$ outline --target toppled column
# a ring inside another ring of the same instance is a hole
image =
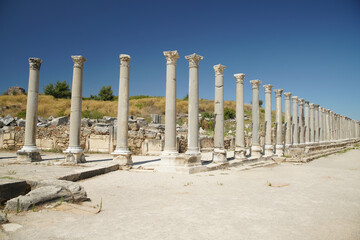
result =
[[[298,128],[299,130],[298,123],[298,98],[297,96],[293,96],[292,98],[293,108],[292,107],[293,113],[292,119],[293,123],[293,145],[298,145],[299,141],[298,140]]]
[[[246,157],[245,143],[244,128],[244,86],[243,82],[244,80],[245,74],[241,73],[237,74],[233,74],[236,80],[236,129],[235,150],[235,159],[240,160],[244,160]]]
[[[194,53],[185,57],[189,62],[189,84],[188,107],[188,146],[186,154],[193,156],[200,165],[201,162],[201,157],[199,145],[199,121],[198,117],[199,113],[199,63],[203,58],[203,57]]]
[[[264,149],[265,147],[264,154],[266,156],[272,156],[274,153],[274,148],[271,141],[272,124],[271,117],[271,97],[272,87],[274,87],[270,84],[263,86],[265,90],[265,144]]]
[[[133,164],[132,159],[132,154],[128,146],[128,125],[129,103],[129,75],[130,67],[129,63],[132,58],[128,55],[124,54],[120,54],[119,58],[121,63],[120,66],[119,89],[118,105],[117,126],[117,131],[116,150],[112,153],[113,157],[113,160],[117,162],[121,166],[129,166]]]
[[[315,143],[319,143],[319,105],[314,105],[314,120],[315,124],[314,133]]]
[[[285,146],[287,147],[291,145],[291,108],[290,101],[292,93],[288,92],[286,93],[284,93],[285,99]]]
[[[276,89],[274,91],[276,95],[276,155],[280,157],[283,155],[283,148],[284,148],[282,140],[282,95],[283,89]]]
[[[86,59],[82,56],[72,56],[74,63],[73,70],[72,91],[71,102],[70,125],[69,147],[63,152],[66,154],[65,158],[66,162],[77,163],[81,163],[86,161],[85,158],[84,152],[80,145],[81,116],[82,106],[82,96],[83,74],[83,66]]]
[[[164,150],[162,156],[174,155],[178,155],[178,152],[176,144],[176,63],[179,56],[178,52],[176,51],[164,51],[164,55],[167,61],[166,76],[166,94],[165,117],[165,143]]]
[[[214,149],[213,162],[218,163],[227,162],[226,153],[224,146],[224,93],[223,86],[224,82],[223,71],[226,67],[223,65],[219,64],[214,66],[215,74],[215,120],[214,143]]]
[[[310,119],[309,112],[310,110],[309,105],[309,101],[305,101],[304,110],[305,129],[305,143],[308,144],[311,142],[310,139]]]
[[[259,139],[259,87],[262,81],[258,80],[252,80],[250,82],[252,86],[252,140],[251,153],[251,157],[257,157],[255,158],[261,157],[262,153],[262,147],[260,146]]]
[[[304,136],[304,103],[305,99],[299,99],[299,133],[300,137],[299,138],[299,142],[301,145],[305,143]]]
[[[17,151],[17,159],[20,161],[32,162],[42,160],[40,155],[39,150],[36,146],[36,132],[38,108],[39,79],[39,74],[42,60],[38,58],[29,58],[29,81],[27,99],[26,117],[25,130],[25,140],[24,145],[21,150]]]

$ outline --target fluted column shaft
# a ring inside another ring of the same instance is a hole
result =
[[[291,95],[293,95],[289,92],[285,93],[284,92],[285,100],[285,146],[290,146],[291,144]]]
[[[304,110],[305,129],[305,143],[308,144],[310,143],[310,126],[309,109],[310,111],[309,106],[309,101],[305,101]]]
[[[196,155],[200,155],[199,140],[199,121],[198,117],[199,113],[199,63],[203,58],[203,57],[194,53],[194,54],[186,56],[186,60],[188,60],[189,64],[189,84],[188,107],[188,146],[186,154]]]
[[[271,99],[272,85],[268,84],[263,86],[265,90],[265,149],[264,153],[266,156],[270,156],[274,154],[273,150],[273,146],[271,140],[272,125],[271,112]]]
[[[262,149],[261,149],[259,141],[259,87],[262,81],[258,80],[252,80],[250,82],[252,86],[252,140],[251,153],[252,157],[260,157]]]
[[[245,146],[244,125],[244,80],[245,74],[241,73],[237,74],[233,74],[236,80],[236,128],[235,149],[235,159],[239,159],[241,160],[245,158]]]
[[[293,130],[292,128],[293,136],[293,144],[296,145],[299,143],[298,140],[298,128],[299,130],[298,123],[298,98],[297,96],[293,96],[292,98],[293,108],[292,106],[293,114]]]
[[[176,136],[176,63],[179,56],[178,52],[176,51],[164,51],[164,55],[167,61],[166,74],[166,92],[165,115],[165,143],[163,155],[169,155],[178,154],[177,146],[176,141],[177,143]]]

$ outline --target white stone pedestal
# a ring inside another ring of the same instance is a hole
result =
[[[213,154],[213,163],[223,163],[227,162],[226,151],[225,149],[221,148],[215,148]]]

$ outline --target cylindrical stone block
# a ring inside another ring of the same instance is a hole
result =
[[[285,99],[285,146],[290,146],[291,144],[291,125],[292,127],[291,120],[291,97],[292,93],[288,92],[286,93],[284,93]]]
[[[282,136],[283,136],[282,131],[282,97],[283,89],[276,89],[274,91],[276,95],[276,155],[280,157],[283,155],[283,147]]]
[[[241,73],[237,74],[233,74],[236,80],[236,128],[235,149],[235,159],[242,160],[246,158],[245,142],[244,127],[244,86],[243,82],[244,80],[245,74]]]
[[[272,156],[274,153],[273,146],[271,140],[272,125],[271,114],[271,99],[272,85],[270,84],[263,86],[265,90],[265,148],[264,155],[267,156]]]
[[[262,149],[259,142],[259,87],[262,81],[258,80],[252,80],[250,82],[252,86],[252,140],[251,153],[251,157],[260,157],[262,153]]]

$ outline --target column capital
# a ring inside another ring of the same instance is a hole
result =
[[[254,89],[260,88],[259,87],[262,82],[259,80],[251,80],[250,82],[252,86],[253,90]]]
[[[309,101],[304,101],[305,105],[309,105]]]
[[[185,59],[189,61],[189,68],[194,67],[198,67],[199,63],[203,58],[203,56],[198,55],[195,53],[192,54],[187,56],[185,56]]]
[[[78,55],[76,56],[71,56],[72,59],[74,63],[74,68],[83,68],[83,65],[85,61],[86,63],[86,58],[82,57],[84,56]]]
[[[219,64],[213,66],[215,72],[215,76],[218,75],[223,75],[223,72],[226,67],[226,66]]]
[[[298,96],[292,96],[292,100],[293,102],[297,102],[298,100]]]
[[[314,103],[310,103],[309,105],[311,109],[314,109],[315,108],[315,104]]]
[[[290,100],[292,93],[291,92],[288,92],[284,93],[284,95],[286,100]]]
[[[177,50],[173,50],[175,51],[164,51],[163,53],[166,58],[167,62],[167,64],[171,64],[176,65],[177,59],[179,58],[179,54],[178,54]]]
[[[42,61],[40,58],[30,58],[28,59],[29,63],[30,69],[37,70],[38,70],[39,72],[40,68]]]
[[[234,76],[236,80],[237,83],[239,83],[243,84],[243,81],[245,77],[245,74],[243,73],[237,73],[239,74],[234,74]]]
[[[283,92],[283,89],[274,89],[274,91],[276,95],[276,97],[281,97]]]
[[[317,108],[318,109],[320,105],[314,104],[314,108]]]
[[[299,100],[299,105],[304,105],[304,103],[305,99],[301,98]]]
[[[129,63],[131,59],[130,55],[124,54],[120,54],[119,57],[121,64],[121,66],[125,67],[129,67]]]
[[[274,87],[270,84],[266,85],[263,86],[265,90],[265,93],[271,93],[272,87]]]

